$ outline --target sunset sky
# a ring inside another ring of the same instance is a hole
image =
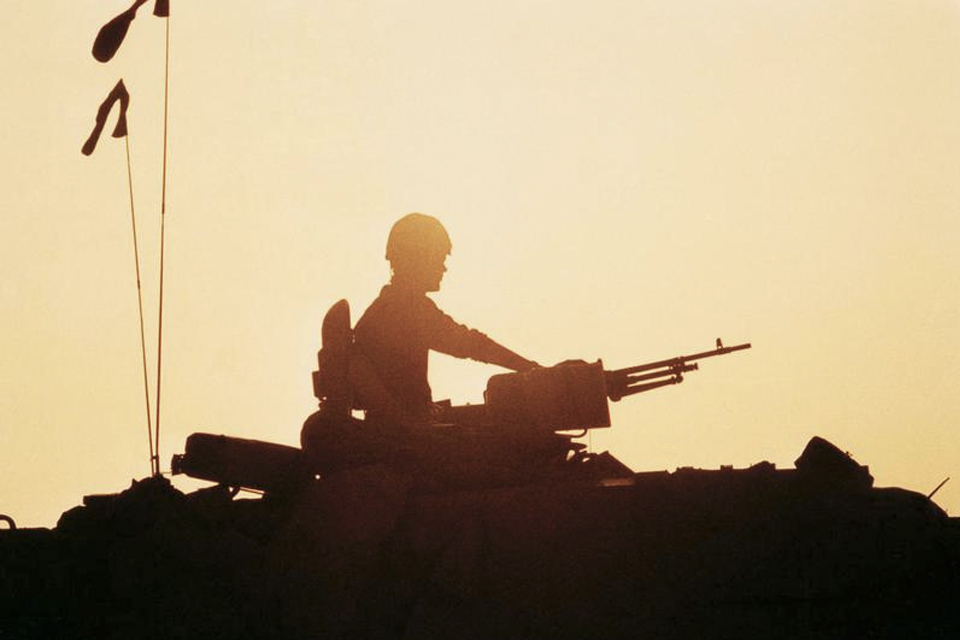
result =
[[[612,404],[613,427],[587,439],[638,471],[772,462],[789,469],[812,435],[823,436],[869,467],[878,484],[927,493],[951,475],[934,500],[953,515],[960,514],[960,14],[958,0],[638,0],[605,2],[524,0],[474,2],[172,0],[161,448],[163,470],[191,432],[206,431],[297,445],[302,421],[317,407],[310,385],[323,313],[345,297],[357,319],[390,275],[382,253],[390,225],[404,213],[421,210],[445,222],[454,244],[438,304],[455,318],[543,365],[578,357],[617,368],[741,341],[754,349],[707,361],[682,384]],[[50,526],[86,494],[119,492],[149,470],[125,144],[109,137],[115,113],[92,158],[80,154],[100,103],[121,77],[130,91],[129,134],[146,316],[151,402],[155,402],[163,89],[164,22],[143,5],[115,59],[102,65],[89,52],[98,29],[133,1],[9,2],[3,17],[0,257],[0,509],[23,526]],[[495,367],[438,356],[430,361],[434,398],[477,403]]]

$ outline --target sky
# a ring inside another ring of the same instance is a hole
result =
[[[683,384],[624,399],[611,406],[613,425],[584,438],[594,452],[608,450],[636,471],[752,464],[765,460],[789,469],[814,434],[826,438],[870,469],[877,486],[899,486],[926,494],[953,475],[934,500],[954,516],[960,511],[960,339],[960,23],[957,0],[700,0],[419,2],[172,1],[171,11],[160,450],[163,470],[191,432],[202,431],[297,445],[302,421],[317,407],[310,384],[325,309],[345,297],[357,319],[390,275],[382,252],[391,223],[411,210],[436,215],[447,226],[454,245],[437,303],[453,317],[543,365],[577,357],[616,368],[746,341],[753,349],[706,361]],[[24,526],[51,526],[86,495],[117,492],[150,473],[125,144],[109,137],[115,115],[91,158],[80,154],[100,103],[121,77],[130,91],[129,144],[144,304],[151,407],[156,404],[165,23],[143,6],[116,57],[104,65],[89,54],[98,28],[129,6],[127,1],[75,0],[53,3],[13,3],[5,9],[0,70],[6,97],[0,107],[0,511]],[[495,367],[436,355],[430,373],[435,398],[477,403]],[[184,491],[203,484],[173,477]]]

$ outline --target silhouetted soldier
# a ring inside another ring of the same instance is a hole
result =
[[[447,231],[436,218],[414,212],[397,221],[389,234],[386,251],[393,276],[351,331],[348,304],[343,300],[334,305],[324,318],[319,368],[313,383],[322,408],[307,419],[301,433],[301,445],[313,467],[325,473],[384,461],[403,468],[432,469],[443,461],[449,462],[454,449],[463,449],[459,457],[478,457],[480,442],[462,440],[463,433],[421,428],[431,423],[450,422],[434,404],[427,376],[429,350],[522,371],[535,368],[539,365],[507,349],[480,332],[460,324],[441,311],[426,294],[439,290],[451,244]],[[484,437],[481,443],[489,448],[488,458],[502,458],[498,436]],[[351,409],[364,409],[366,419],[360,422],[351,416]]]
[[[429,422],[436,413],[427,376],[429,350],[433,350],[460,358],[468,358],[518,371],[536,368],[537,364],[507,349],[480,332],[457,323],[440,309],[426,294],[439,290],[452,245],[445,228],[435,217],[412,212],[402,218],[391,228],[386,247],[386,259],[390,262],[392,277],[358,322],[354,331],[353,376],[360,405],[367,410],[367,421],[376,424],[414,425]]]

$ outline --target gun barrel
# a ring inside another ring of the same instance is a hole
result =
[[[673,384],[677,384],[683,381],[683,373],[698,370],[697,360],[751,348],[750,342],[728,347],[720,346],[716,349],[687,356],[682,356],[605,372],[608,399],[617,401],[626,396]]]
[[[615,395],[609,395],[611,400],[616,401],[628,396],[651,390],[662,387],[681,383],[684,378],[680,375],[674,375],[667,379],[629,386],[622,389]]]
[[[664,367],[654,371],[650,371],[637,374],[620,374],[620,372],[613,372],[619,382],[631,386],[636,383],[648,380],[654,380],[662,377],[681,374],[685,372],[697,370],[699,368],[697,363],[681,363],[675,366]]]
[[[727,347],[721,347],[713,350],[702,352],[687,356],[681,356],[612,371],[609,373],[616,374],[629,375],[646,371],[667,367],[678,367],[683,365],[688,362],[730,353],[751,348],[751,343],[746,343]]]

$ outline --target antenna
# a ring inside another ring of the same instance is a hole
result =
[[[121,78],[99,107],[94,128],[80,151],[87,157],[94,152],[105,124],[114,104],[119,104],[119,116],[111,137],[125,139],[126,162],[132,229],[136,276],[144,387],[150,457],[151,473],[156,473],[152,430],[150,414],[149,386],[147,374],[147,363],[145,341],[144,322],[138,241],[135,212],[129,135],[126,114],[131,99]]]
[[[133,225],[134,248],[140,321],[141,345],[151,471],[153,477],[161,475],[159,456],[160,439],[160,402],[161,382],[165,225],[167,169],[170,25],[168,0],[155,0],[153,15],[166,19],[165,29],[164,84],[163,126],[162,190],[161,197],[159,289],[156,411],[155,431],[151,419],[140,271],[129,142],[126,119],[126,110],[129,103],[129,96],[121,80],[103,103],[98,111],[95,128],[81,150],[84,155],[90,155],[94,150],[113,103],[120,102],[120,115],[112,137],[126,137],[126,154],[131,213]],[[96,37],[92,51],[94,58],[100,62],[109,62],[119,49],[140,6],[148,0],[135,0],[132,5],[101,28]]]
[[[155,455],[152,436],[151,413],[149,394],[149,386],[147,370],[147,362],[145,342],[144,316],[143,309],[137,233],[134,203],[133,186],[130,153],[129,135],[125,139],[126,157],[133,238],[139,317],[143,378],[150,454],[151,474],[156,475],[157,471],[155,464],[156,457]]]
[[[159,284],[157,371],[156,409],[154,453],[154,475],[160,475],[159,451],[160,445],[162,361],[163,313],[165,236],[166,191],[167,174],[168,123],[170,24],[169,8],[167,7],[155,14],[162,16],[165,20],[164,96],[163,135],[163,151],[161,193],[161,213]]]
[[[950,480],[950,477],[947,477],[941,482],[937,486],[927,497],[928,499],[932,499],[932,498],[939,490],[941,488]]]

